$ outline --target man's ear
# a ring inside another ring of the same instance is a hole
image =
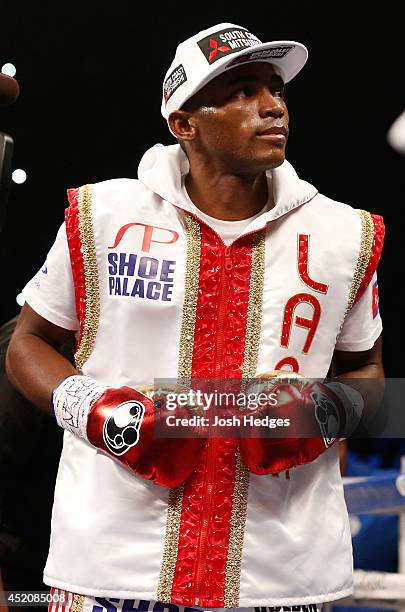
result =
[[[169,116],[168,121],[170,129],[179,140],[192,140],[196,137],[197,131],[196,121],[193,113],[183,110],[177,110],[172,112]]]

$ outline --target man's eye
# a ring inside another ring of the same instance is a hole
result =
[[[247,86],[243,86],[245,87],[241,87],[236,90],[234,95],[238,97],[246,97],[251,95],[252,93],[252,88]]]

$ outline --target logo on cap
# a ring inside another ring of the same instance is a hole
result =
[[[225,55],[236,53],[242,49],[255,46],[261,44],[260,40],[246,29],[227,28],[219,31],[204,38],[197,43],[209,64],[213,63]]]
[[[164,83],[164,98],[166,103],[174,93],[183,83],[187,81],[186,73],[182,64],[179,64],[170,74],[167,78]]]
[[[226,67],[230,68],[232,66],[249,61],[269,59],[279,59],[285,57],[295,46],[283,46],[281,47],[276,47],[267,49],[255,50],[251,51],[236,58]]]

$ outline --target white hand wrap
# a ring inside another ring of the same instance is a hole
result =
[[[108,387],[101,385],[88,376],[73,375],[63,380],[53,392],[52,396],[54,413],[57,422],[59,426],[88,441],[87,432],[87,420],[90,409],[94,403],[105,391]]]
[[[350,386],[337,381],[329,382],[326,384],[340,399],[345,409],[346,417],[346,423],[345,430],[342,437],[339,439],[343,440],[352,433],[356,429],[360,422],[364,407],[364,401],[361,393]]]

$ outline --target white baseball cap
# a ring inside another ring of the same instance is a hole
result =
[[[179,44],[176,50],[174,59],[164,78],[161,112],[167,120],[171,112],[180,109],[186,101],[211,80],[227,70],[246,62],[259,61],[267,62],[277,66],[284,82],[288,82],[296,76],[306,63],[308,56],[308,50],[303,44],[293,41],[275,41],[263,43],[244,27],[229,23],[221,23],[202,31]]]

